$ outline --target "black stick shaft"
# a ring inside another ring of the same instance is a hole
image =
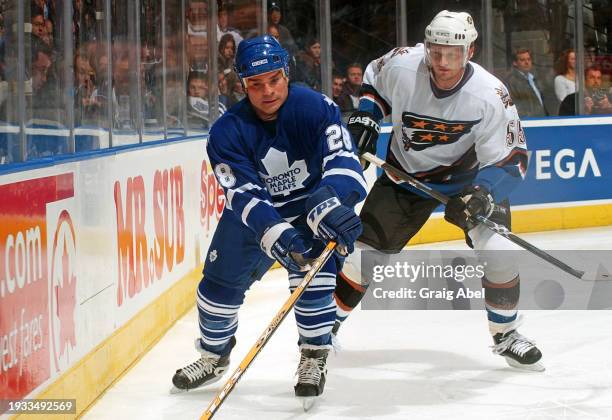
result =
[[[536,255],[562,270],[581,280],[585,272],[580,270],[576,270],[548,253],[540,249],[509,231],[505,226],[497,224],[483,216],[477,216],[476,221],[482,224],[491,230],[502,236],[526,250]],[[386,171],[393,176],[421,191],[429,195],[443,204],[447,204],[449,197],[433,189],[414,178],[404,171],[371,154],[366,152],[361,157]]]

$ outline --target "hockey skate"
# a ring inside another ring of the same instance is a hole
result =
[[[504,357],[509,366],[524,370],[540,372],[546,370],[541,361],[542,355],[539,349],[535,346],[535,342],[519,334],[514,328],[506,332],[494,334],[493,339],[495,344],[492,348],[494,353]]]
[[[303,344],[300,348],[301,355],[299,364],[296,373],[298,377],[297,383],[294,388],[296,397],[302,401],[304,411],[308,411],[314,404],[316,400],[323,392],[327,373],[326,360],[331,346],[318,346]]]
[[[196,361],[182,368],[177,370],[172,379],[174,387],[170,393],[177,393],[190,390],[216,382],[224,375],[228,368],[230,363],[229,354],[222,356],[217,355],[202,348],[199,337],[195,342],[196,349],[201,353],[201,357]],[[233,336],[230,341],[230,353],[236,342]]]

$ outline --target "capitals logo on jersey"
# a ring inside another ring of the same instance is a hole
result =
[[[468,121],[456,121],[446,120],[415,114],[405,111],[402,115],[402,139],[405,150],[413,149],[417,151],[421,151],[432,146],[450,144],[457,142],[462,136],[470,132],[474,125],[478,124],[482,120]]]
[[[500,98],[505,108],[508,108],[509,106],[513,106],[514,104],[508,92],[503,85],[495,89],[495,91]]]
[[[310,176],[304,160],[297,160],[290,165],[289,164],[287,153],[283,151],[282,152],[274,148],[270,148],[261,162],[265,168],[267,173],[259,173],[261,179],[265,182],[267,189],[272,196],[288,196],[292,191],[304,188],[304,182]]]

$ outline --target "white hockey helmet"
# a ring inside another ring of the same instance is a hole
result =
[[[463,65],[465,66],[470,58],[468,54],[470,46],[477,38],[478,34],[475,28],[473,19],[469,13],[463,12],[452,12],[444,10],[437,14],[431,22],[426,28],[425,35],[426,59],[428,64],[430,63],[429,52],[429,44],[451,45],[462,46],[464,51],[464,61]]]

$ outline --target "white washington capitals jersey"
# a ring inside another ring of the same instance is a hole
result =
[[[390,114],[393,125],[393,134],[387,158],[389,162],[400,166],[407,172],[436,189],[450,195],[457,193],[466,185],[472,183],[486,186],[497,200],[504,199],[524,176],[526,165],[526,142],[517,111],[504,84],[476,63],[468,63],[463,78],[456,87],[448,91],[438,89],[433,83],[424,59],[424,47],[422,43],[410,48],[397,48],[369,64],[365,72],[359,109],[371,112],[380,119]]]
[[[230,211],[260,238],[266,227],[275,222],[283,220],[291,222],[306,214],[305,202],[309,195],[322,186],[328,185],[334,188],[340,200],[344,200],[352,191],[359,193],[359,202],[365,198],[367,186],[348,130],[342,124],[339,109],[330,99],[319,93],[306,88],[290,86],[287,100],[280,108],[276,121],[262,122],[255,114],[248,99],[244,99],[229,109],[211,128],[207,152],[217,178],[224,189],[226,198],[226,212]]]

